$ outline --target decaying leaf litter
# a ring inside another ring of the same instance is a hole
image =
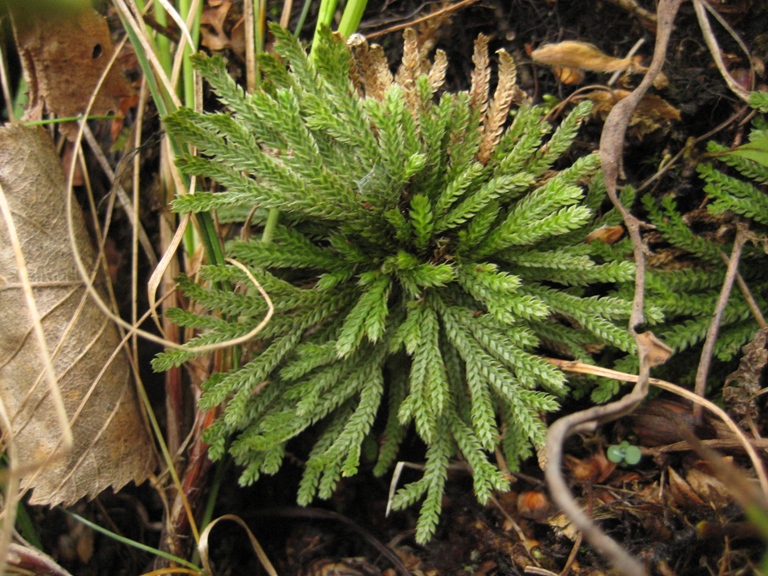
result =
[[[566,445],[566,478],[580,485],[597,487],[584,492],[584,503],[635,556],[643,557],[643,550],[651,563],[665,560],[663,546],[657,550],[658,542],[670,542],[667,559],[682,547],[692,552],[669,569],[676,573],[694,573],[701,555],[714,568],[720,561],[723,572],[760,559],[758,540],[739,516],[738,509],[726,499],[713,499],[714,494],[723,493],[704,458],[688,451],[677,457],[656,449],[652,465],[647,457],[637,469],[618,468],[600,455],[623,438],[635,438],[620,422],[616,429],[602,428],[599,435]],[[580,538],[549,512],[546,499],[532,498],[529,491],[545,494],[540,471],[531,463],[518,478],[512,493],[498,498],[500,506],[483,511],[473,504],[462,467],[451,473],[450,491],[437,539],[424,548],[413,548],[404,532],[395,546],[411,569],[447,573],[462,570],[477,573],[506,573],[529,566],[559,572]],[[670,88],[656,94],[681,114],[682,124],[673,115],[654,129],[629,135],[622,165],[627,180],[661,197],[671,183],[681,188],[676,200],[692,214],[703,198],[691,171],[698,153],[694,144],[678,163],[666,167],[666,159],[685,149],[685,137],[701,137],[714,127],[714,119],[726,120],[739,112],[739,105],[727,96],[704,53],[679,55],[685,40],[697,34],[693,12],[682,10],[670,44],[678,49],[678,58],[667,57],[666,73],[670,78]],[[595,44],[621,61],[636,39],[645,35],[649,46],[641,52],[647,66],[655,39],[643,27],[648,23],[608,4],[576,15],[560,2],[527,6],[496,7],[497,26],[488,26],[488,7],[469,9],[458,23],[445,23],[435,38],[467,38],[465,43],[450,41],[449,60],[467,61],[477,27],[491,33],[493,43],[509,37],[519,62],[526,61],[526,44],[539,47],[566,37]],[[388,564],[375,562],[375,555],[361,537],[360,544],[336,540],[319,513],[312,525],[283,520],[286,531],[294,531],[287,544],[273,544],[273,558],[287,558],[283,567],[292,572],[324,573],[344,569],[354,573],[376,573]],[[382,536],[398,534],[396,526],[383,525],[375,503],[386,502],[385,487],[356,479],[345,481],[343,490],[331,501],[346,514],[357,508],[369,510],[365,522]],[[254,489],[221,496],[220,509],[241,511],[260,537],[258,526],[273,525],[276,520],[255,518],[244,502],[279,488],[268,483]],[[759,58],[765,46],[749,23],[765,18],[764,9],[742,5],[725,12]],[[550,92],[566,97],[572,89],[556,83],[548,70],[520,67],[524,90],[535,97]],[[695,430],[748,468],[734,439],[726,435],[708,418]],[[605,565],[589,551],[577,557],[570,570],[588,573]],[[595,120],[577,142],[584,150],[595,149],[601,124]],[[248,561],[242,553],[227,557],[223,544],[220,562],[236,571]],[[691,97],[691,70],[700,74],[699,87],[706,86],[709,99],[700,90]],[[698,359],[686,358],[691,364],[682,366],[673,359],[669,372],[687,374]],[[729,40],[719,34],[734,71],[742,70],[738,56],[727,51]],[[738,365],[713,366],[721,383]],[[721,235],[728,241],[728,221],[706,224]],[[676,420],[662,403],[657,412],[667,424]],[[598,84],[607,82],[610,71],[588,73]],[[642,440],[642,414],[632,420],[636,437]],[[220,28],[227,35],[237,24],[237,13]],[[655,184],[653,178],[659,166],[664,166],[667,180]],[[753,368],[751,386],[760,390],[761,374]],[[752,421],[751,433],[760,432],[759,399],[755,407],[759,419]],[[607,43],[604,30],[615,30],[618,43]],[[637,83],[621,77],[622,90],[631,90]],[[659,443],[664,447],[680,440],[674,433]],[[687,83],[671,72],[685,67]],[[413,446],[412,460],[417,464],[424,456]],[[700,518],[707,519],[698,534],[692,525]],[[725,131],[732,138],[740,138],[732,123]],[[400,530],[408,530],[407,518],[400,517]],[[374,13],[368,23],[374,26],[380,16]],[[685,256],[679,253],[674,257],[685,266]],[[704,109],[712,121],[699,120]],[[293,494],[283,494],[286,503],[292,502]],[[702,484],[714,484],[718,488],[707,490]],[[362,556],[367,559],[352,561],[352,556]]]

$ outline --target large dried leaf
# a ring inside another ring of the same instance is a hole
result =
[[[46,8],[45,4],[15,1],[10,3],[16,42],[29,89],[29,106],[26,117],[31,120],[39,120],[45,112],[51,112],[60,117],[70,117],[82,114],[113,53],[113,46],[107,22],[92,9],[89,2],[72,2],[73,8],[64,11]],[[120,99],[130,95],[131,90],[118,67],[114,66],[107,74],[91,110],[91,114],[105,114],[118,111]]]
[[[71,427],[75,443],[69,455],[51,462],[37,474],[29,474],[22,479],[23,487],[34,487],[31,504],[72,503],[84,496],[93,497],[109,486],[118,489],[133,479],[138,483],[147,478],[152,466],[151,443],[142,421],[127,360],[122,350],[112,357],[119,344],[118,332],[87,294],[71,253],[65,209],[65,182],[59,159],[46,132],[13,124],[0,129],[0,180],[28,269],[33,292],[69,421],[80,411]],[[61,429],[43,373],[43,363],[18,277],[16,260],[5,219],[0,220],[0,397],[9,417],[22,466],[34,466],[54,450],[60,450]],[[79,252],[87,268],[93,269],[95,258],[79,207],[75,204],[73,217]],[[7,443],[9,431],[4,431]]]

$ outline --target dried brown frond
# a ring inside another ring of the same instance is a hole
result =
[[[478,161],[484,164],[487,162],[498,143],[512,103],[518,93],[518,89],[516,85],[516,68],[514,60],[504,49],[498,51],[499,61],[498,83],[494,95],[483,120],[483,133],[478,155]]]
[[[358,90],[364,92],[364,96],[382,100],[386,91],[393,81],[383,49],[378,45],[369,46],[363,35],[354,34],[348,41],[353,60],[350,75]]]
[[[383,48],[379,45],[374,45],[370,47],[372,71],[376,78],[377,91],[373,94],[369,94],[381,100],[389,87],[393,84],[394,80],[385,54]]]
[[[419,105],[419,98],[416,86],[416,80],[421,73],[422,57],[418,42],[418,37],[416,31],[412,28],[408,28],[403,32],[404,41],[404,45],[402,61],[395,78],[395,82],[403,88],[407,108],[415,121],[418,117]]]
[[[364,58],[363,54],[367,55],[369,51],[368,43],[363,35],[355,33],[346,41],[350,52],[350,70],[349,75],[357,92],[361,97],[365,95],[366,87],[364,68],[362,62]]]
[[[471,74],[470,103],[471,109],[477,110],[481,113],[485,113],[488,104],[490,75],[490,66],[488,54],[488,44],[489,38],[483,34],[480,34],[474,44],[474,51],[472,60],[474,64],[474,68]]]
[[[445,52],[441,50],[438,50],[435,55],[434,63],[432,65],[428,73],[428,78],[431,92],[434,94],[437,90],[441,88],[445,80],[445,76],[448,62]]]

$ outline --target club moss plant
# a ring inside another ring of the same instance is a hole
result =
[[[494,490],[507,490],[508,480],[492,455],[502,455],[510,471],[545,441],[545,413],[555,410],[567,393],[566,378],[540,355],[544,349],[588,361],[590,346],[608,344],[631,354],[635,344],[622,326],[630,311],[630,301],[610,295],[610,285],[631,280],[634,265],[599,242],[584,241],[594,228],[621,221],[615,210],[597,217],[604,197],[597,154],[587,154],[568,164],[562,159],[590,111],[589,103],[577,105],[555,130],[544,118],[546,109],[531,105],[515,83],[515,63],[507,53],[499,50],[496,87],[491,97],[488,40],[481,36],[475,44],[471,89],[456,93],[442,91],[447,59],[440,50],[429,63],[414,31],[406,31],[403,61],[396,75],[391,74],[382,50],[354,36],[348,43],[324,31],[309,58],[301,44],[287,32],[274,26],[275,54],[260,55],[261,89],[248,95],[232,80],[221,57],[194,57],[194,63],[225,106],[223,111],[203,114],[183,108],[163,119],[168,133],[200,151],[179,159],[181,171],[217,183],[217,192],[202,191],[176,199],[174,209],[182,213],[208,211],[248,214],[252,209],[280,209],[280,218],[270,242],[252,238],[228,241],[226,253],[245,265],[271,296],[277,314],[242,354],[240,366],[213,374],[204,385],[200,408],[222,407],[219,418],[204,434],[214,460],[228,452],[243,469],[241,483],[249,484],[280,469],[289,441],[302,433],[314,440],[298,492],[299,503],[330,497],[339,479],[359,472],[363,441],[374,438],[379,446],[372,473],[382,475],[391,467],[410,428],[426,445],[424,476],[398,490],[392,506],[399,510],[423,498],[416,539],[429,540],[437,525],[449,461],[460,457],[472,469],[476,497],[485,503]],[[180,287],[206,314],[174,309],[167,313],[177,324],[200,330],[189,346],[224,341],[250,332],[267,308],[240,268],[227,265],[204,266],[198,279],[180,278]],[[194,357],[193,350],[168,350],[155,358],[154,369],[163,370]]]

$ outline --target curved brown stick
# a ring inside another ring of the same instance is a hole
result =
[[[639,379],[630,394],[615,402],[575,413],[559,419],[548,430],[545,457],[545,475],[552,498],[595,549],[608,559],[618,572],[632,576],[646,576],[647,572],[643,564],[629,554],[589,519],[576,502],[561,473],[563,441],[570,435],[581,432],[594,431],[598,425],[618,418],[632,411],[646,397],[650,368],[652,364],[648,338],[642,338],[635,329],[644,322],[643,306],[645,268],[639,221],[621,204],[616,193],[616,185],[628,121],[643,96],[661,69],[665,56],[675,16],[682,0],[660,0],[657,14],[658,18],[657,41],[652,61],[647,73],[640,84],[629,96],[618,103],[609,114],[602,133],[600,149],[607,192],[613,203],[621,213],[632,240],[636,264],[635,293],[629,327],[636,341],[640,358]]]

